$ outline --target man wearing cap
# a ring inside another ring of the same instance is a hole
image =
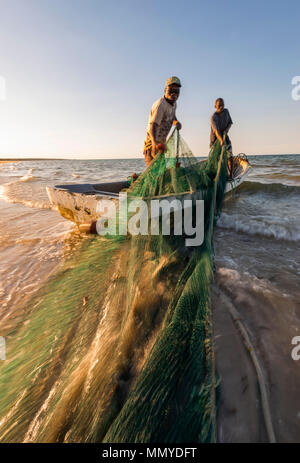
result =
[[[176,102],[179,96],[181,83],[178,77],[172,76],[167,80],[165,90],[164,96],[155,102],[151,108],[147,131],[146,139],[144,145],[144,154],[147,168],[161,148],[163,148],[160,144],[164,145],[168,134],[173,124],[180,130],[182,125],[177,121],[176,114]]]

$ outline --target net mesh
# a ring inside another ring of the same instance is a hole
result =
[[[150,251],[153,264],[152,274],[147,274],[147,281],[153,292],[158,291],[157,276],[164,285],[163,291],[173,283],[173,289],[165,303],[166,311],[159,332],[140,373],[131,389],[126,401],[104,438],[104,442],[210,442],[215,440],[215,383],[212,346],[210,302],[210,285],[213,274],[212,251],[212,241],[214,221],[221,207],[227,176],[226,146],[222,149],[217,141],[213,147],[206,162],[199,162],[192,154],[184,140],[175,132],[168,142],[166,153],[159,155],[131,188],[129,194],[144,197],[165,197],[169,194],[179,198],[182,193],[197,193],[197,198],[205,200],[205,238],[202,246],[187,250],[184,237],[167,236],[131,238],[138,262],[145,262],[145,255]],[[135,287],[137,291],[144,275],[139,270],[134,276],[129,288]],[[149,310],[146,305],[143,310]]]
[[[174,131],[167,144],[166,153],[159,154],[148,168],[140,175],[127,192],[130,201],[136,198],[186,197],[204,199],[204,240],[201,246],[186,247],[186,235],[152,235],[95,237],[42,289],[32,302],[32,309],[26,315],[26,321],[11,334],[7,358],[12,360],[1,366],[0,377],[0,440],[10,442],[209,442],[215,441],[215,381],[210,304],[210,286],[213,276],[213,231],[215,218],[221,208],[227,176],[226,149],[216,141],[205,162],[198,162],[178,132]],[[89,294],[85,307],[81,306],[82,297]]]

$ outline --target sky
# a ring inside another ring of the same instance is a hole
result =
[[[49,157],[85,159],[142,157],[143,146],[150,109],[153,103],[162,96],[167,78],[173,75],[180,77],[183,86],[177,105],[177,117],[182,124],[182,135],[195,155],[206,155],[208,151],[211,116],[216,98],[223,97],[234,123],[230,133],[235,153],[242,152],[249,154],[300,154],[300,102],[292,99],[292,78],[300,75],[300,35],[299,30],[300,2],[292,0],[215,1],[113,0],[0,0],[0,157]]]

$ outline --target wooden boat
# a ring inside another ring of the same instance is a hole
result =
[[[72,221],[78,225],[91,223],[98,220],[101,214],[97,210],[100,201],[104,199],[111,199],[118,202],[119,198],[119,193],[130,186],[129,181],[119,181],[114,182],[95,184],[77,184],[59,185],[52,187],[46,187],[50,202],[64,218]],[[227,182],[225,194],[237,188],[246,179],[251,167],[245,155],[234,156],[233,173],[233,180]],[[177,195],[168,195],[154,197],[157,199],[165,199],[172,201],[175,197],[181,201],[188,199],[199,199],[197,192],[188,191]],[[84,230],[84,227],[80,229]]]

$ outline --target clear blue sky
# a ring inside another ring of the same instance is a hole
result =
[[[6,101],[0,101],[0,157],[21,156],[86,158],[141,157],[150,107],[156,99],[162,96],[165,82],[170,75],[178,75],[183,82],[182,92],[178,102],[178,117],[183,125],[182,134],[196,155],[207,155],[209,139],[209,118],[214,108],[215,98],[223,96],[234,122],[231,134],[235,152],[245,152],[249,154],[300,153],[300,101],[292,101],[291,94],[293,76],[300,75],[300,1],[295,1],[207,1],[65,0],[0,0],[0,74],[6,81]]]

